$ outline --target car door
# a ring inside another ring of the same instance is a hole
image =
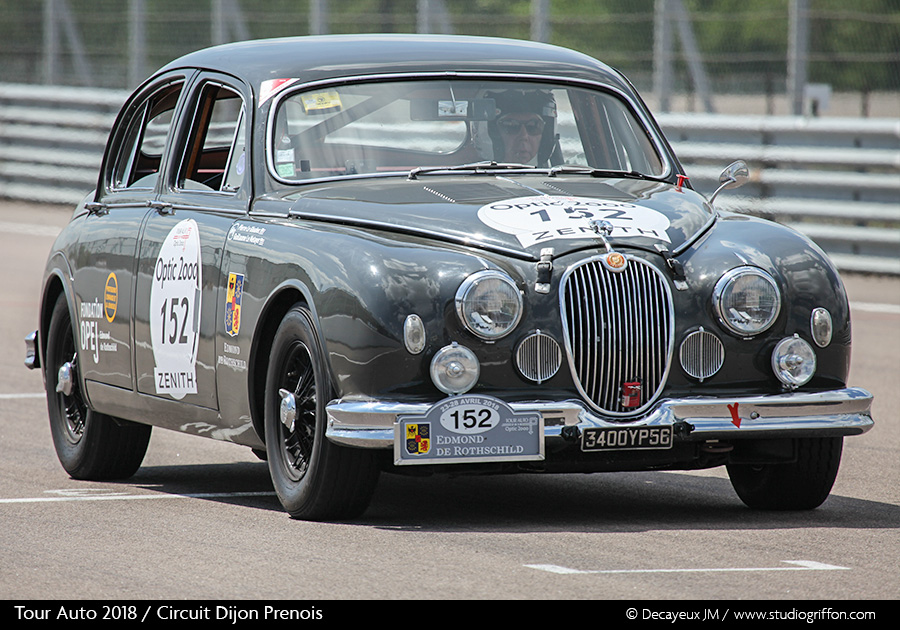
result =
[[[244,186],[247,93],[238,81],[213,73],[203,73],[195,79],[185,105],[165,179],[145,221],[139,248],[136,309],[136,366],[138,391],[207,408],[217,408],[216,371],[216,333],[219,320],[217,313],[220,290],[225,285],[220,268],[225,241],[235,220],[246,215],[249,196],[249,176]]]
[[[164,153],[179,99],[186,82],[184,72],[163,76],[133,97],[123,109],[112,130],[94,200],[86,204],[87,214],[82,221],[79,239],[71,257],[76,290],[75,314],[80,342],[80,367],[85,379],[132,390],[132,340],[135,256],[142,226],[148,211],[148,204],[155,198],[158,174],[164,159]]]

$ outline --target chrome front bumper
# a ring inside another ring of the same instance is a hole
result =
[[[610,421],[597,415],[578,401],[550,402],[544,401],[509,403],[516,412],[539,412],[543,416],[545,437],[548,442],[569,438],[579,430],[596,427],[635,427],[669,425],[676,427],[675,441],[700,442],[710,440],[726,440],[783,437],[816,437],[857,435],[868,431],[874,424],[871,415],[872,395],[864,389],[848,388],[818,393],[791,392],[777,395],[724,398],[705,397],[662,400],[649,415],[627,423]],[[328,422],[326,435],[332,442],[348,446],[385,449],[393,448],[394,425],[399,417],[409,415],[423,416],[432,405],[383,402],[365,402],[336,400],[327,405]]]

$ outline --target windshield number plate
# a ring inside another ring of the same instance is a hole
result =
[[[643,426],[639,427],[588,428],[583,431],[581,447],[583,451],[638,450],[668,449],[673,446],[673,432],[671,426]]]

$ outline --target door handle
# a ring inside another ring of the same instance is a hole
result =
[[[153,200],[148,202],[148,206],[153,209],[157,211],[161,215],[173,215],[175,212],[173,205],[171,203]]]
[[[107,205],[99,202],[89,202],[85,204],[85,208],[89,214],[100,216],[108,214],[109,210]]]

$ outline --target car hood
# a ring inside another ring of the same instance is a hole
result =
[[[554,256],[602,244],[591,224],[594,220],[607,221],[612,229],[608,240],[616,247],[666,248],[674,251],[709,224],[714,215],[705,199],[694,191],[664,182],[629,179],[603,179],[587,176],[572,177],[471,175],[467,176],[430,175],[416,179],[386,178],[357,179],[308,185],[283,197],[293,202],[291,212],[294,216],[425,235],[491,249],[499,249],[535,259],[543,248],[553,248]]]

